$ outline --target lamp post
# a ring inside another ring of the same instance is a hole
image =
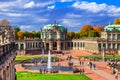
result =
[[[44,60],[44,49],[42,47],[42,60]]]
[[[105,49],[104,51],[105,48],[103,46],[102,58],[103,62],[105,59]]]

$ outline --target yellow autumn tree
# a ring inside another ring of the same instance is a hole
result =
[[[18,33],[17,31],[17,36],[20,40],[21,39],[24,37],[24,32],[23,31],[19,31]]]
[[[120,18],[116,18],[114,21],[114,24],[120,24]]]

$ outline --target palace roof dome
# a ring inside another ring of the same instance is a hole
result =
[[[65,30],[65,27],[63,25],[57,24],[47,24],[49,25],[45,25],[42,29],[43,30],[52,30],[54,26],[59,30]]]
[[[111,24],[113,25],[108,25],[103,29],[106,31],[111,31],[116,30],[120,31],[120,25]]]

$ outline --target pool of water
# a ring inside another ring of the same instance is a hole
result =
[[[38,70],[42,69],[43,71],[43,69],[47,70],[47,66],[45,65],[37,65],[39,66],[35,65],[34,66],[32,65],[25,65],[23,66],[27,69],[34,70]],[[73,71],[74,70],[73,67],[60,66],[52,66],[52,69],[50,70],[54,70],[65,71]]]

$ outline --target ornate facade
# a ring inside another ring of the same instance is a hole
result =
[[[105,50],[105,53],[111,54],[120,53],[120,25],[110,25],[106,26],[101,34],[101,37],[91,38],[86,38],[74,39],[68,40],[66,34],[67,34],[67,30],[64,26],[54,23],[56,24],[50,24],[45,26],[40,30],[41,34],[41,38],[39,39],[24,39],[24,41],[20,41],[16,42],[17,47],[19,44],[19,49],[18,51],[23,53],[24,51],[24,55],[26,53],[35,53],[31,51],[36,51],[40,52],[43,50],[40,50],[44,47],[45,50],[55,50],[59,51],[64,50],[76,50],[74,49],[81,50],[85,50],[92,53],[102,53],[103,49]],[[20,48],[22,44],[25,47],[21,50]]]
[[[11,27],[10,25],[0,25],[0,80],[15,80],[15,74],[14,61],[16,54],[15,39],[15,35],[14,31]]]

